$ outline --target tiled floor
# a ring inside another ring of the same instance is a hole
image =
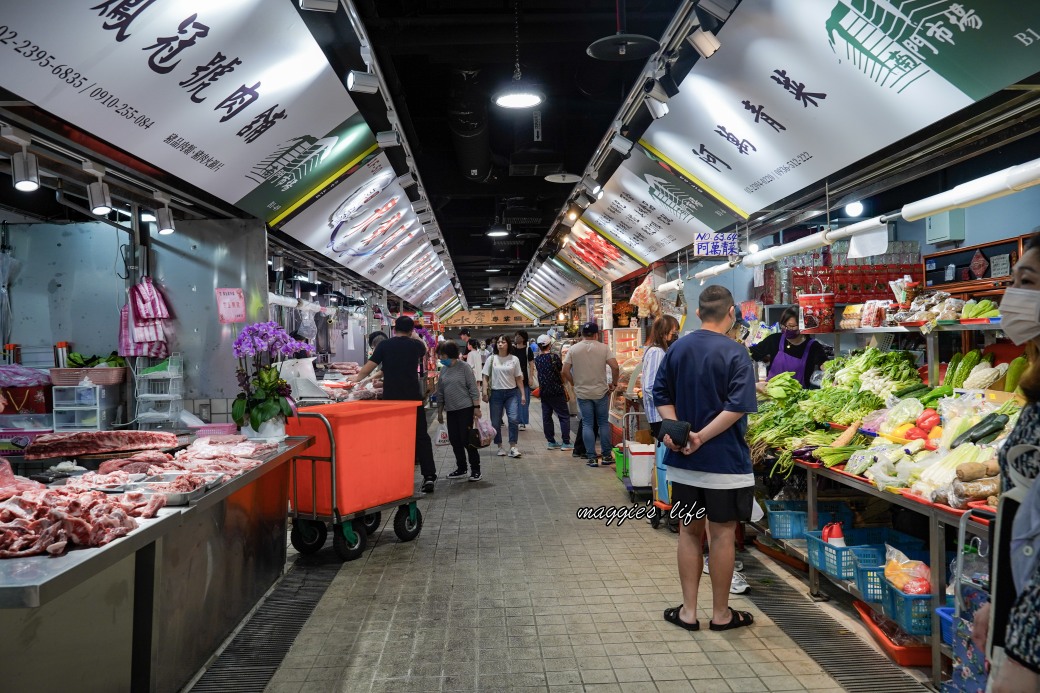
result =
[[[838,691],[843,690],[748,600],[736,596],[731,603],[756,615],[756,625],[729,633],[687,632],[662,621],[662,610],[681,601],[675,562],[675,536],[663,528],[655,531],[643,520],[608,526],[602,521],[577,520],[576,511],[582,506],[626,505],[629,500],[612,467],[591,469],[568,452],[547,451],[539,422],[519,435],[523,459],[498,458],[492,449],[482,451],[483,482],[439,480],[436,491],[422,500],[424,531],[413,543],[399,543],[390,525],[377,532],[363,558],[345,563],[266,690],[270,693],[449,691],[657,692]],[[435,448],[441,478],[455,467],[451,448]],[[710,597],[705,579],[701,618],[710,617]],[[532,408],[532,419],[540,419],[537,400]]]

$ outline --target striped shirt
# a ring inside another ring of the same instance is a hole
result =
[[[478,405],[480,400],[480,395],[471,366],[457,359],[453,364],[442,369],[439,376],[436,391],[437,397],[438,411],[456,411]]]
[[[653,397],[654,385],[658,371],[665,354],[664,350],[656,346],[651,346],[644,353],[641,370],[641,383],[643,395],[645,413],[649,422],[660,422],[661,418],[654,404]]]

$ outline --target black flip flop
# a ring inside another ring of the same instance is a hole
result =
[[[709,625],[711,631],[724,631],[749,626],[754,623],[754,617],[750,612],[734,610],[732,607],[728,607],[731,613],[731,619],[728,623],[721,625],[716,624],[712,622]]]
[[[679,606],[671,608],[665,609],[663,613],[664,619],[668,622],[678,626],[688,631],[698,631],[700,627],[699,621],[692,623],[688,623],[682,620],[679,615],[683,605],[680,604]]]

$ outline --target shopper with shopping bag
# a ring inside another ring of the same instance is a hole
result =
[[[461,360],[458,345],[452,341],[444,341],[437,347],[442,367],[437,385],[437,414],[439,423],[444,424],[447,411],[446,436],[456,457],[456,469],[447,475],[449,479],[459,479],[469,474],[470,481],[479,481],[481,477],[479,451],[469,445],[471,434],[480,414],[480,395],[473,372],[469,364]],[[467,469],[467,454],[469,463]]]

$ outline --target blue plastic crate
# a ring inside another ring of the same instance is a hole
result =
[[[933,598],[932,594],[916,595],[906,594],[885,580],[883,584],[885,592],[884,612],[886,616],[896,623],[908,634],[920,636],[930,636],[932,631],[932,612]]]
[[[944,643],[952,645],[954,636],[954,618],[955,608],[949,607],[939,607],[935,609],[939,616],[941,629],[941,636]]]
[[[884,544],[889,544],[917,560],[922,556],[927,559],[927,549],[922,541],[888,528],[867,528],[863,529],[848,529],[843,531],[846,547],[834,546],[822,541],[822,531],[807,531],[805,535],[810,565],[838,579],[855,580],[855,556],[851,548],[867,546],[878,548],[884,556]]]
[[[807,501],[765,501],[768,514],[770,537],[780,540],[802,539],[808,527]],[[842,502],[820,502],[818,506],[818,523],[821,527],[831,522],[838,521],[844,522],[846,526],[851,525],[853,518],[852,510]]]
[[[868,546],[852,547],[855,566],[855,580],[857,589],[865,602],[880,603],[884,598],[884,589],[883,585],[885,560],[884,547]]]

